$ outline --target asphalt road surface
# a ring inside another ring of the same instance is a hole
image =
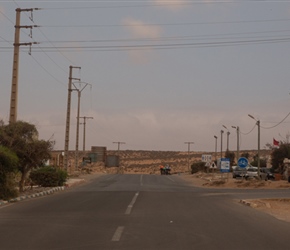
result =
[[[144,175],[103,175],[86,184],[48,196],[24,201],[7,205],[0,207],[0,250],[61,250],[65,249],[80,250],[110,249],[135,250],[185,250],[190,249],[253,250],[282,250],[290,249],[290,223],[282,221],[239,203],[239,199],[252,198],[279,197],[290,197],[290,190],[241,190],[203,189],[190,186],[178,176]]]

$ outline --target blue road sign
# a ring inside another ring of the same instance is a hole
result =
[[[225,173],[226,172],[230,172],[230,159],[226,158],[221,158],[221,172]]]
[[[242,168],[244,168],[248,166],[248,159],[244,157],[240,157],[238,160],[237,165]]]

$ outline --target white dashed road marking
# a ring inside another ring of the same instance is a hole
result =
[[[131,202],[127,208],[125,214],[128,215],[130,214],[134,204],[135,203],[137,198],[139,194],[139,193],[140,192],[136,193]]]
[[[116,230],[112,238],[112,241],[118,241],[120,240],[125,227],[123,226],[119,226]]]

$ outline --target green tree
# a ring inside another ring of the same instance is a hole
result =
[[[241,154],[241,157],[245,157],[245,158],[249,159],[250,154],[247,152],[245,152]]]
[[[227,150],[225,153],[225,158],[229,158],[230,160],[230,165],[231,167],[234,166],[235,160],[235,153]]]
[[[283,165],[284,158],[290,158],[290,144],[284,143],[286,144],[281,144],[280,147],[273,150],[271,156],[271,160],[272,168],[275,170],[283,170],[281,169],[280,169]]]
[[[250,164],[253,166],[258,166],[258,154],[256,154],[253,158],[253,160]],[[260,167],[266,167],[267,165],[267,161],[264,159],[260,158]]]
[[[50,153],[53,148],[54,142],[42,140],[38,140],[38,132],[35,125],[22,121],[18,121],[7,125],[2,124],[0,127],[0,144],[5,146],[11,150],[15,152],[19,160],[18,165],[18,169],[21,173],[21,179],[19,184],[19,188],[20,192],[24,190],[25,181],[31,169],[45,165],[44,162],[50,159]]]
[[[0,199],[5,199],[5,200],[16,197],[17,196],[17,192],[15,182],[12,180],[13,176],[12,174],[17,171],[18,158],[16,154],[7,148],[2,146],[0,146]]]

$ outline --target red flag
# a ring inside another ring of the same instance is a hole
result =
[[[278,146],[279,148],[279,141],[278,141],[273,138],[273,144],[274,146]]]

